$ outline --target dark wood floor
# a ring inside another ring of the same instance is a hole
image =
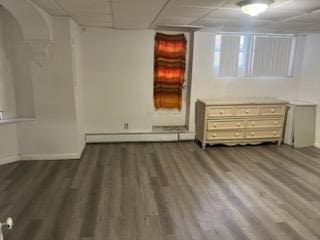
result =
[[[144,240],[215,240],[272,239],[285,240],[302,239],[311,240],[320,239],[320,150],[312,148],[298,150],[285,146],[278,147],[273,145],[238,147],[211,147],[204,151],[193,142],[178,143],[97,144],[88,146],[81,161],[37,161],[23,162],[0,166],[0,216],[3,221],[8,215],[13,217],[16,224],[12,232],[7,234],[6,240],[64,240],[125,240],[129,239]]]

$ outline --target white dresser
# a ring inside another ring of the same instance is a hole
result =
[[[196,139],[201,142],[202,147],[205,148],[207,144],[225,144],[229,145],[244,144],[256,144],[264,142],[276,142],[281,145],[283,137],[285,118],[287,105],[286,101],[270,98],[264,98],[236,99],[224,98],[222,99],[208,99],[198,100],[196,103]]]

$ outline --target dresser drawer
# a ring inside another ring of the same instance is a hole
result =
[[[259,115],[259,107],[257,106],[240,106],[235,108],[235,115],[238,116],[255,116]]]
[[[234,116],[234,107],[232,106],[212,106],[207,108],[207,117],[227,117]]]
[[[264,115],[265,116],[270,115],[268,116],[277,115],[283,115],[285,112],[285,106],[281,105],[273,105],[275,106],[269,105],[265,105],[267,106],[260,106],[260,115]]]
[[[255,120],[248,120],[247,127],[248,129],[263,128],[275,128],[282,127],[283,125],[283,120],[281,119],[259,119]]]
[[[244,139],[244,132],[242,131],[210,131],[212,132],[207,132],[207,140],[231,140],[240,139]]]
[[[207,123],[207,130],[227,129],[243,129],[245,128],[246,122],[243,120],[236,120],[224,121],[208,120]]]
[[[277,138],[281,137],[281,129],[276,129],[272,130],[255,130],[247,131],[245,135],[246,138],[249,139],[262,139]]]

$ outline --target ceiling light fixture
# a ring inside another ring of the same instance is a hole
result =
[[[269,6],[273,1],[271,0],[244,0],[239,3],[239,5],[242,11],[246,14],[252,16],[256,16],[266,11]]]

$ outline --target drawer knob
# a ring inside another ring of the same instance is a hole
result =
[[[271,109],[271,112],[274,113],[276,111],[273,109]]]
[[[274,132],[273,131],[273,135],[276,135],[278,133]]]
[[[214,123],[214,127],[217,127],[217,125],[218,124]]]
[[[214,133],[213,132],[212,137],[216,137],[216,134]]]
[[[235,136],[238,137],[239,137],[239,133],[235,133]]]
[[[278,125],[278,122],[276,121],[275,120],[274,125]]]
[[[254,122],[252,122],[252,124],[254,127],[256,123]]]
[[[223,114],[223,110],[220,110],[220,114]]]
[[[246,111],[247,115],[249,112],[248,108]]]
[[[253,132],[251,132],[251,136],[254,136],[256,134]]]
[[[240,123],[235,124],[239,127],[240,125]]]

